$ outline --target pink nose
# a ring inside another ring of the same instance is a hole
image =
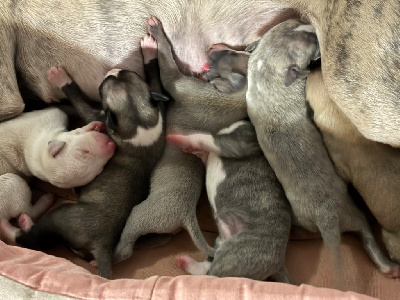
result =
[[[112,76],[116,76],[117,78],[118,73],[122,70],[120,69],[111,69],[113,70],[108,71],[105,77]]]

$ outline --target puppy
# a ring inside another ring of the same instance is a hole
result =
[[[161,94],[161,90],[151,90],[147,84],[134,72],[125,70],[111,70],[102,83],[99,89],[103,105],[103,109],[100,113],[95,111],[84,101],[85,96],[62,68],[51,68],[48,73],[50,82],[60,87],[68,97],[83,119],[88,122],[92,120],[104,120],[109,134],[117,145],[116,152],[103,171],[95,180],[81,189],[78,203],[62,205],[40,219],[38,223],[32,227],[28,233],[23,233],[17,238],[17,242],[27,247],[45,249],[60,241],[64,242],[74,250],[89,257],[93,256],[98,267],[98,272],[101,277],[111,278],[111,260],[113,250],[118,240],[127,218],[133,207],[148,197],[151,172],[161,156],[165,145],[165,115],[164,102],[169,99]],[[157,75],[158,70],[153,70],[149,65],[146,69],[147,78]],[[149,83],[152,88],[159,88],[162,84],[157,84],[154,78]],[[149,55],[143,46],[143,56]],[[141,42],[145,46],[148,37]]]
[[[118,2],[88,1],[73,2],[46,1],[36,0],[17,2],[10,0],[2,0],[0,4],[0,38],[1,44],[0,73],[5,75],[0,80],[0,121],[16,116],[23,111],[24,105],[18,85],[22,83],[24,87],[45,101],[49,103],[64,96],[59,89],[50,84],[44,74],[52,65],[61,65],[68,66],[68,71],[77,83],[90,98],[99,101],[98,88],[108,70],[113,68],[130,69],[143,76],[143,62],[138,42],[147,33],[146,21],[150,15],[155,15],[164,22],[166,33],[172,44],[180,65],[186,74],[195,74],[200,72],[207,56],[207,51],[215,42],[238,46],[248,44],[257,39],[275,24],[296,14],[293,10],[286,10],[282,4],[277,4],[268,0],[250,0],[240,1],[222,0],[205,3],[201,1],[169,0],[150,2],[146,0],[118,0]],[[80,24],[74,27],[70,24]]]
[[[204,165],[194,156],[183,152],[173,145],[167,144],[162,158],[153,173],[149,197],[140,204],[134,207],[127,221],[119,242],[114,253],[115,262],[129,258],[132,254],[134,244],[139,236],[149,233],[170,233],[182,227],[187,230],[196,246],[209,256],[213,256],[215,251],[205,240],[201,232],[196,216],[196,207],[204,182]],[[161,23],[155,18],[150,18],[148,22],[149,32],[157,42],[162,85],[173,99],[168,107],[167,131],[198,130],[214,133],[227,126],[247,116],[245,97],[245,88],[233,94],[222,93],[212,85],[198,78],[183,75],[178,68],[174,60],[171,47],[164,33]]]
[[[0,190],[1,196],[0,214],[1,224],[0,228],[2,239],[14,244],[17,230],[7,221],[24,213],[35,219],[53,203],[53,197],[48,194],[44,195],[32,208],[31,203],[31,192],[26,180],[33,176],[37,177],[54,185],[63,188],[68,188],[81,186],[90,182],[102,171],[104,166],[114,153],[116,144],[105,134],[105,125],[100,122],[93,122],[83,127],[67,132],[68,120],[67,115],[57,108],[49,108],[43,110],[24,113],[13,119],[0,123]],[[21,218],[22,227],[27,227],[23,223],[30,222],[26,215]]]
[[[23,178],[16,174],[11,173],[7,173],[0,176],[0,238],[4,241],[10,244],[15,244],[15,238],[20,231],[10,223],[10,220],[18,217],[18,225],[24,230],[32,226],[32,218],[36,219],[50,207],[54,201],[54,196],[50,194],[42,195],[33,206],[31,202],[32,193],[28,184]]]
[[[206,184],[208,196],[219,231],[216,253],[212,262],[207,261],[199,263],[187,256],[182,256],[177,259],[177,264],[192,274],[202,275],[207,274],[222,277],[245,277],[258,280],[264,280],[270,277],[277,281],[290,283],[290,279],[285,266],[285,253],[291,225],[291,210],[282,187],[259,147],[253,125],[247,121],[239,121],[213,135],[208,134],[174,135],[166,136],[169,141],[179,146],[182,150],[194,153],[203,159],[206,164]]]
[[[392,259],[400,261],[400,221],[399,217],[400,205],[400,184],[398,176],[400,172],[400,150],[384,144],[379,143],[366,139],[333,101],[329,97],[322,78],[321,69],[311,73],[307,80],[306,90],[307,98],[313,111],[314,121],[321,131],[324,141],[335,167],[336,172],[347,182],[352,183],[364,200],[374,216],[382,227],[383,239]]]
[[[264,154],[274,170],[284,189],[292,208],[293,216],[293,223],[314,232],[320,231],[327,247],[334,251],[338,262],[340,233],[344,231],[355,231],[361,234],[365,249],[380,271],[390,277],[400,277],[400,266],[391,262],[384,256],[372,234],[365,216],[358,210],[349,197],[346,184],[336,173],[319,132],[308,116],[305,93],[305,85],[309,62],[319,56],[318,42],[313,27],[294,20],[288,20],[274,27],[263,37],[249,59],[248,80],[248,89],[246,97],[249,116],[256,129],[257,137]]]
[[[398,130],[400,122],[400,94],[399,90],[400,74],[399,70],[400,58],[399,48],[400,36],[397,31],[400,26],[400,20],[399,16],[400,4],[398,0],[391,0],[379,2],[369,1],[355,1],[339,0],[335,1],[323,0],[276,0],[276,4],[280,3],[296,10],[309,19],[315,28],[321,49],[322,71],[326,88],[330,97],[363,135],[369,139],[396,147],[400,147],[400,131]]]
[[[0,123],[0,175],[7,173],[12,173],[27,177],[35,176],[56,186],[63,188],[70,188],[84,185],[90,182],[102,171],[105,164],[115,152],[115,144],[105,133],[105,125],[100,122],[93,122],[83,127],[67,132],[68,120],[67,115],[57,108],[49,108],[47,109],[21,114],[18,118]]]

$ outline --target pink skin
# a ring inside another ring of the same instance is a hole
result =
[[[212,45],[208,52],[207,55],[209,55],[214,52],[216,51],[227,50],[231,50],[231,48],[230,48],[224,44],[220,44],[222,43],[218,44],[214,44],[213,47]],[[205,73],[205,72],[209,71],[210,67],[208,61],[207,63],[206,61],[201,70],[201,74]]]
[[[384,273],[384,275],[390,278],[400,278],[400,266],[392,266],[389,271]]]
[[[97,261],[95,260],[91,260],[89,263],[89,265],[93,267],[93,268],[97,268],[98,266],[97,265]]]
[[[189,264],[197,262],[195,260],[190,257],[186,255],[181,255],[177,257],[176,258],[176,262],[177,266],[186,271]]]
[[[4,241],[9,244],[15,245],[15,240],[20,231],[20,229],[15,227],[6,219],[2,219],[1,221],[0,219],[0,239]]]
[[[157,44],[156,40],[150,35],[148,34],[143,38],[141,40],[141,46],[144,64],[146,64],[150,62],[153,59],[157,58]]]
[[[15,240],[17,236],[21,230],[25,232],[29,231],[34,224],[30,216],[24,213],[23,213],[17,217],[17,221],[19,228],[12,225],[8,220],[4,219],[0,221],[0,238],[10,244],[15,244]],[[32,207],[31,212],[31,217],[36,219],[41,215],[48,209],[49,209],[54,202],[55,198],[53,194],[48,193],[41,196]]]
[[[197,156],[202,159],[203,163],[206,164],[209,152],[202,149],[201,145],[196,145],[191,139],[186,136],[177,134],[168,134],[167,137],[167,141],[177,146],[184,152],[193,154]]]
[[[176,258],[176,262],[177,266],[178,266],[187,272],[194,275],[206,275],[212,263],[207,261],[199,262],[190,257],[186,255],[181,255]]]
[[[75,131],[79,134],[86,132],[92,132],[94,138],[96,142],[96,145],[97,149],[95,150],[101,150],[100,153],[105,157],[111,157],[115,151],[116,147],[116,145],[106,133],[106,128],[105,124],[99,121],[94,121],[81,128],[76,129]]]
[[[62,67],[53,67],[49,69],[47,73],[49,82],[58,87],[61,88],[65,85],[68,84],[72,83],[72,79],[71,78]]]
[[[17,219],[18,225],[24,232],[28,232],[30,229],[34,224],[32,220],[29,216],[25,214],[21,214]]]
[[[94,138],[97,143],[96,147],[104,157],[111,157],[114,153],[116,148],[115,144],[106,133],[106,128],[105,124],[99,121],[94,121],[81,128],[76,129],[75,132],[79,134],[86,132],[93,132]],[[60,88],[61,88],[66,84],[70,84],[72,81],[72,79],[62,67],[51,67],[47,73],[49,82]],[[112,69],[106,76],[114,75],[120,71],[119,69]]]

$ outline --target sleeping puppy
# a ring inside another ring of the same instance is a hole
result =
[[[361,235],[365,249],[380,271],[389,277],[400,277],[400,266],[388,260],[380,249],[362,212],[355,206],[347,192],[347,186],[337,174],[330,159],[321,135],[309,116],[305,92],[306,79],[310,62],[319,56],[318,42],[313,27],[294,20],[288,20],[276,26],[265,34],[250,57],[248,73],[248,89],[246,98],[249,116],[256,129],[257,137],[264,154],[270,163],[283,187],[292,207],[293,223],[313,232],[320,231],[326,246],[334,252],[338,261],[341,232],[354,231]]]
[[[149,233],[168,233],[173,232],[182,227],[187,230],[196,246],[203,252],[209,256],[213,256],[215,251],[206,241],[200,229],[196,216],[196,208],[204,183],[204,165],[194,156],[183,152],[176,146],[167,144],[162,158],[153,173],[149,197],[140,204],[134,207],[128,219],[114,254],[115,261],[120,261],[128,258],[132,255],[135,242],[142,235]],[[173,57],[173,52],[159,20],[153,17],[148,20],[148,30],[157,42],[161,79],[164,88],[173,99],[168,107],[167,131],[198,130],[214,133],[227,126],[247,116],[245,97],[245,89],[229,94],[221,92],[213,85],[196,77],[183,75],[180,71]]]
[[[83,127],[68,132],[68,119],[66,114],[57,108],[49,108],[42,110],[24,113],[13,119],[0,123],[0,214],[1,224],[0,228],[2,239],[14,244],[17,231],[8,221],[23,214],[36,218],[50,206],[54,200],[52,195],[46,194],[33,207],[31,204],[31,192],[26,180],[34,176],[62,188],[69,188],[81,186],[90,182],[102,171],[104,166],[114,153],[116,144],[105,134],[105,125],[101,122],[93,122]],[[22,227],[26,229],[27,216],[23,216],[20,221]]]
[[[113,70],[109,72],[99,88],[103,106],[103,110],[99,112],[93,110],[85,101],[85,96],[61,67],[50,69],[48,73],[50,82],[60,87],[70,100],[83,119],[88,122],[92,120],[101,120],[105,122],[109,135],[117,145],[117,149],[113,157],[105,167],[103,172],[92,182],[81,189],[79,199],[76,204],[64,204],[43,217],[27,233],[23,233],[17,238],[17,242],[26,247],[44,249],[49,248],[57,242],[62,241],[77,252],[94,258],[100,277],[111,278],[111,263],[112,253],[127,219],[133,207],[145,199],[149,192],[151,172],[163,153],[165,142],[165,115],[164,102],[169,99],[161,93],[159,80],[153,79],[159,77],[158,69],[154,70],[151,65],[146,67],[146,74],[150,87],[134,72],[125,70]],[[143,46],[143,55],[147,56],[146,48]],[[146,45],[147,36],[142,42],[142,46]]]
[[[222,130],[215,135],[198,133],[185,135],[168,135],[167,140],[179,146],[184,151],[188,151],[202,158],[206,165],[206,185],[208,196],[219,232],[217,240],[217,248],[213,261],[197,262],[188,256],[179,256],[176,263],[191,274],[202,275],[206,274],[221,277],[244,277],[259,280],[265,280],[270,277],[276,281],[291,283],[290,279],[285,266],[285,255],[291,224],[291,210],[282,187],[259,147],[255,131],[253,125],[247,121],[239,121]]]

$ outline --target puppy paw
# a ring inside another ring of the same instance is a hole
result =
[[[156,59],[157,57],[157,42],[152,36],[148,34],[143,38],[141,40],[141,48],[144,61],[144,64],[148,64],[152,59]]]
[[[61,88],[65,85],[67,84],[71,84],[72,83],[72,79],[66,72],[62,67],[53,67],[48,70],[47,74],[49,82],[58,87]]]
[[[148,21],[148,33],[152,36],[157,40],[160,38],[163,33],[163,31],[162,26],[160,22],[157,18],[153,16],[154,17],[149,18]]]
[[[132,256],[133,252],[133,246],[129,244],[129,245],[123,247],[118,245],[117,246],[114,251],[113,256],[113,263],[117,263],[121,261],[125,260]]]
[[[8,244],[13,245],[17,244],[16,243],[16,240],[15,242],[17,236],[20,232],[21,231],[20,229],[13,226],[8,220],[4,219],[0,220],[0,239]]]
[[[89,260],[89,265],[94,268],[98,268],[97,261],[95,260],[91,260],[90,262]]]
[[[207,261],[202,262],[198,262],[192,258],[186,255],[181,255],[176,258],[176,264],[184,270],[189,273],[193,275],[206,275],[209,269],[210,269],[211,263]]]
[[[177,266],[186,271],[187,271],[188,267],[189,266],[194,263],[197,263],[192,258],[186,255],[181,255],[177,257],[176,257],[175,261]]]
[[[18,217],[17,221],[18,225],[24,232],[28,232],[30,229],[34,224],[31,218],[26,214],[22,214]]]
[[[392,266],[391,266],[389,270],[385,272],[384,271],[384,275],[390,278],[400,278],[400,265],[394,265]]]

